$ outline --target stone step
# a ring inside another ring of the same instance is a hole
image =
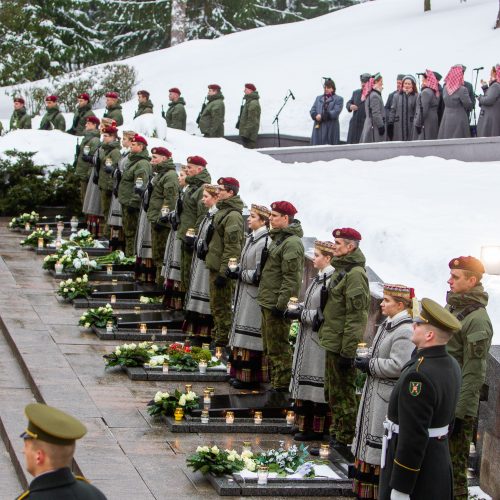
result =
[[[0,483],[2,486],[2,496],[5,498],[17,498],[24,489],[18,477],[15,469],[11,461],[10,455],[5,446],[2,440],[0,440]]]

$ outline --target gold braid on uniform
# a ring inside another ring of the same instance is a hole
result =
[[[29,489],[24,492],[18,497],[17,496],[17,500],[22,500],[28,497],[30,493],[30,490]]]
[[[423,356],[418,359],[418,363],[416,367],[416,372],[418,372],[420,366],[423,362],[424,361],[424,357]]]
[[[75,479],[86,482],[86,483],[90,484],[90,481],[84,477],[82,476],[74,475]]]
[[[394,458],[394,463],[398,465],[403,468],[413,472],[419,472],[420,470],[421,469],[417,469],[411,468],[400,463],[395,459]]]

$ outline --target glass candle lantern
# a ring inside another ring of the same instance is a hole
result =
[[[192,388],[192,384],[185,384],[185,392],[186,394],[190,392],[191,392]]]
[[[112,264],[108,264],[106,267],[107,275],[110,276],[113,274],[113,266]]]
[[[356,351],[356,357],[361,358],[369,357],[369,348],[368,348],[366,343],[358,343],[358,345]]]
[[[135,181],[135,186],[137,189],[141,189],[143,187],[144,183],[142,177],[137,177]]]
[[[294,411],[290,411],[289,409],[286,414],[286,422],[287,426],[293,426],[295,419],[295,415]]]
[[[39,237],[38,240],[38,248],[42,249],[43,247],[44,249],[44,239],[41,237]]]
[[[253,451],[251,449],[251,442],[249,441],[244,441],[243,444],[242,448],[242,452],[246,452],[245,451],[249,452]]]
[[[324,459],[328,459],[329,457],[330,451],[330,447],[328,443],[323,443],[320,448],[319,453],[320,458]]]
[[[222,347],[218,346],[215,349],[215,357],[219,360],[221,359],[222,355]]]
[[[146,323],[140,323],[139,330],[141,334],[146,334],[147,332],[147,327]]]
[[[203,403],[209,405],[211,403],[211,399],[210,392],[208,389],[205,389],[204,392]]]
[[[226,368],[227,374],[229,374],[230,376],[231,372],[231,363],[229,362],[227,362]]]
[[[107,333],[112,333],[113,331],[114,324],[113,321],[108,321],[106,324],[106,329]]]
[[[62,245],[62,243],[60,239],[58,238],[55,243],[55,247],[56,249],[60,249]]]
[[[46,232],[50,230],[48,229],[50,229],[48,224],[45,224],[44,228],[44,232],[45,230]]]
[[[162,326],[161,330],[161,334],[162,336],[166,336],[168,331],[167,326]]]
[[[141,310],[140,306],[134,306],[134,313],[139,314]]]
[[[72,233],[77,231],[79,222],[77,217],[75,216],[70,220],[70,225]]]
[[[208,424],[209,422],[209,411],[207,410],[202,410],[201,415],[201,423],[204,424]]]
[[[297,310],[299,306],[299,299],[296,297],[290,297],[289,301],[287,305],[288,310],[293,311],[293,310]]]
[[[254,423],[255,425],[259,425],[262,424],[263,417],[262,416],[262,411],[255,411],[254,416]]]
[[[231,272],[233,272],[237,270],[238,266],[238,259],[233,257],[228,259],[228,267]]]
[[[161,209],[161,216],[164,217],[169,213],[169,209],[168,205],[163,205]]]
[[[25,229],[26,231],[30,231],[30,229],[31,227],[29,222],[26,222],[25,225]]]
[[[184,411],[182,407],[177,407],[174,411],[174,420],[176,421],[180,421],[182,420],[184,415]]]
[[[112,286],[116,286],[118,284],[118,280],[116,279],[112,279]]]
[[[162,372],[165,373],[169,373],[169,364],[167,360],[164,360],[162,367]]]
[[[212,396],[213,398],[215,394],[215,390],[214,387],[208,387],[205,389],[209,390],[211,398]]]
[[[193,238],[196,236],[196,233],[194,228],[188,228],[186,232],[186,237]]]
[[[112,304],[116,304],[116,294],[115,296],[114,294],[110,296],[110,303]]]
[[[86,145],[85,145],[83,149],[83,151],[84,155],[88,156],[90,152],[90,146]]]
[[[190,340],[188,339],[186,339],[183,344],[184,347],[187,348],[185,347],[190,347]]]
[[[200,374],[206,374],[207,370],[207,362],[203,360],[200,360],[199,363],[199,370]]]
[[[110,167],[111,167],[113,163],[111,158],[106,158],[105,162],[105,166]]]
[[[232,411],[227,411],[226,414],[226,424],[233,424],[234,422],[234,412]]]
[[[58,275],[62,274],[64,267],[64,265],[59,261],[58,260],[55,264],[55,273]]]
[[[269,467],[265,466],[262,465],[258,467],[257,474],[257,484],[260,485],[266,485],[268,481]]]
[[[210,344],[207,343],[203,343],[202,345],[202,349],[207,350],[211,349],[210,348]]]

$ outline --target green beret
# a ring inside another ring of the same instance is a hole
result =
[[[25,414],[28,419],[28,427],[21,436],[23,438],[30,438],[58,445],[69,445],[74,443],[76,439],[79,439],[85,435],[87,431],[86,427],[77,419],[58,409],[41,403],[35,403],[25,406]]]
[[[454,333],[461,329],[461,322],[447,310],[439,304],[431,299],[427,298],[423,298],[421,301],[421,310],[419,315],[414,320],[413,322],[433,325],[443,330]]]

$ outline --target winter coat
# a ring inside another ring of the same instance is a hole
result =
[[[372,90],[365,100],[365,120],[360,140],[360,143],[382,142],[386,140],[385,127],[386,118],[385,115],[385,111],[381,94],[376,90]],[[382,128],[384,129],[382,135],[378,130]]]
[[[318,403],[325,403],[324,387],[325,365],[325,351],[319,344],[318,332],[313,330],[313,322],[321,303],[321,291],[324,285],[328,286],[334,270],[330,264],[312,280],[306,292],[300,320],[300,325],[294,350],[290,388],[290,398],[311,401]]]
[[[332,145],[339,144],[340,140],[340,135],[339,116],[343,107],[343,98],[335,94],[331,95],[323,95],[317,96],[310,111],[310,115],[314,122],[311,140],[311,145]],[[317,114],[321,115],[321,122],[314,121]]]
[[[352,116],[349,125],[347,140],[347,144],[356,144],[360,142],[360,139],[363,128],[366,115],[365,112],[365,104],[361,100],[362,89],[358,89],[353,92],[350,100],[346,104],[346,108],[349,113],[352,113]],[[359,108],[355,111],[351,111],[349,107],[353,104]]]
[[[267,227],[263,226],[246,237],[246,242],[239,259],[240,275],[235,292],[234,311],[229,343],[230,346],[262,352],[263,348],[261,329],[262,314],[257,299],[259,287],[255,284],[254,277],[261,264],[262,254],[264,247],[268,247],[271,241]]]
[[[161,210],[164,205],[168,206],[169,210],[173,210],[176,204],[179,190],[179,183],[175,165],[171,158],[155,166],[156,174],[153,189],[149,201],[149,207],[147,213],[148,220],[153,224],[158,224],[166,228],[170,226],[166,223],[160,222]]]
[[[245,95],[244,98],[245,102],[242,108],[239,119],[239,135],[252,141],[256,141],[257,139],[260,123],[261,109],[259,99],[259,95],[257,91]]]
[[[417,98],[414,125],[414,140],[432,140],[437,139],[439,127],[438,118],[439,97],[437,97],[432,89],[424,87]],[[420,134],[417,130],[417,127],[421,128]]]
[[[303,231],[299,220],[295,220],[288,226],[281,229],[270,229],[270,236],[272,240],[270,245],[267,259],[262,271],[257,301],[263,307],[269,309],[277,308],[282,311],[286,310],[289,299],[293,296],[297,297],[300,290],[304,267],[304,247],[302,241]]]
[[[165,118],[167,123],[167,127],[182,130],[186,130],[186,118],[185,101],[183,97],[179,97],[178,101],[169,103]]]
[[[388,127],[392,125],[393,129],[392,141],[408,141],[413,140],[413,134],[415,110],[417,95],[416,93],[407,94],[404,92],[397,92],[393,99],[388,122]]]
[[[149,99],[147,101],[138,105],[138,108],[134,115],[134,119],[142,115],[147,114],[152,114],[153,112],[153,105],[152,101]]]
[[[319,331],[320,344],[327,350],[336,354],[340,354],[346,358],[355,358],[357,345],[362,339],[367,324],[370,299],[370,295],[365,266],[365,257],[360,249],[356,248],[353,252],[339,258],[332,258],[332,264],[335,269],[328,290],[328,299],[323,313],[324,321]]]
[[[443,90],[443,98],[445,107],[438,134],[438,139],[462,138],[471,137],[470,133],[468,113],[472,108],[472,103],[467,90],[463,85],[451,95],[449,95],[445,86]]]
[[[85,161],[83,157],[85,154],[84,150],[87,145],[89,148],[88,156],[93,157],[100,144],[100,134],[99,130],[93,130],[91,131],[86,131],[78,148],[79,152],[76,165],[75,174],[81,181],[87,181],[90,175],[90,171],[93,165],[92,162]]]
[[[399,427],[399,431],[393,434],[388,443],[385,466],[381,471],[378,500],[390,500],[391,488],[410,495],[411,500],[453,500],[453,481],[448,439],[429,437],[428,429],[437,429],[449,426],[453,421],[455,408],[460,388],[460,369],[456,361],[446,353],[446,348],[443,344],[418,350],[404,368],[390,396],[387,414],[388,419]]]
[[[18,110],[14,110],[11,116],[10,123],[10,130],[23,129],[31,129],[32,125],[31,124],[31,116],[27,112],[26,108],[24,106]]]
[[[380,465],[383,430],[383,422],[387,413],[387,407],[391,393],[400,375],[402,369],[410,359],[415,347],[411,340],[413,332],[412,319],[406,310],[392,317],[385,320],[379,327],[370,350],[369,374],[367,376],[358,410],[356,425],[356,432],[352,447],[352,452],[356,458],[373,465]]]
[[[94,111],[93,113],[90,103],[82,107],[77,107],[76,111],[74,115],[73,122],[71,128],[67,132],[71,134],[80,136],[84,135],[85,129],[85,125],[88,117],[95,116]]]
[[[485,92],[485,96],[479,96],[479,104],[481,108],[477,129],[477,133],[478,137],[485,137],[500,136],[500,83],[494,81]]]
[[[205,137],[224,137],[224,125],[225,113],[224,96],[220,93],[207,97],[207,103],[203,105],[200,115],[199,124],[199,128]]]
[[[101,190],[109,191],[113,190],[113,170],[118,167],[118,164],[121,158],[121,145],[119,140],[116,140],[108,144],[102,143],[99,149],[99,154],[100,164],[98,185]],[[111,162],[111,165],[106,165],[106,161]]]
[[[134,191],[136,180],[140,176],[143,180],[143,186],[147,185],[152,174],[152,168],[149,159],[148,151],[146,149],[136,154],[130,153],[118,188],[118,197],[122,207],[129,207],[139,209],[141,205],[141,196]]]
[[[384,108],[385,112],[386,122],[387,124],[389,117],[390,113],[393,103],[395,95],[399,92],[395,90],[388,95]]]
[[[219,201],[217,205],[218,210],[214,217],[213,223],[214,229],[213,235],[208,247],[208,252],[206,256],[206,264],[208,269],[214,272],[218,272],[220,276],[225,276],[225,272],[228,266],[229,259],[233,257],[237,257],[241,254],[242,244],[244,237],[244,223],[242,212],[244,205],[238,194],[227,199]]]
[[[59,130],[64,132],[66,129],[66,123],[64,117],[57,106],[47,110],[45,114],[42,118],[40,125],[39,130]]]
[[[448,292],[446,308],[461,321],[462,327],[459,333],[455,333],[448,343],[447,348],[448,353],[456,359],[462,371],[462,385],[456,412],[456,417],[462,419],[466,416],[477,417],[479,402],[480,389],[485,381],[488,355],[493,335],[493,329],[491,321],[485,308],[488,303],[488,295],[480,284],[467,293],[459,294]]]
[[[194,176],[187,176],[186,179],[187,188],[184,192],[182,203],[183,207],[180,216],[180,223],[177,232],[177,237],[182,240],[184,240],[186,233],[189,228],[197,229],[202,219],[207,212],[206,208],[202,205],[201,200],[203,193],[203,185],[211,183],[211,176],[205,167],[200,173]]]
[[[113,120],[116,122],[117,126],[119,126],[123,125],[122,106],[118,104],[116,104],[116,105],[108,107],[107,105],[106,110],[103,116],[104,118],[108,118]]]

